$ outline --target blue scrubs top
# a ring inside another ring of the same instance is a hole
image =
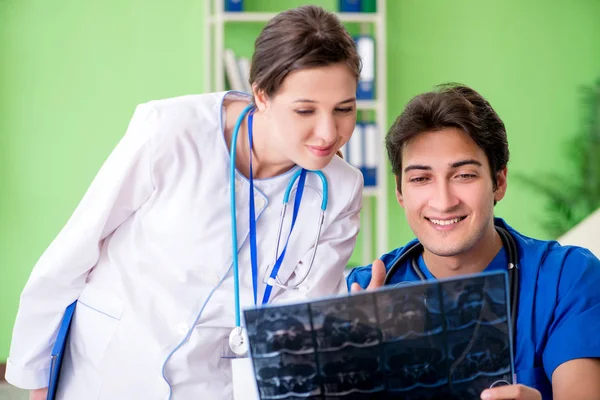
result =
[[[557,367],[567,361],[579,358],[600,358],[600,261],[588,249],[572,246],[562,246],[554,241],[541,241],[524,236],[510,227],[501,218],[495,218],[495,224],[509,230],[517,245],[520,280],[519,285],[519,302],[516,326],[515,369],[517,382],[535,388],[541,392],[544,400],[552,400],[552,374]],[[353,269],[347,278],[348,287],[356,281],[365,289],[371,280],[371,265]],[[407,260],[392,277],[391,284],[419,280]],[[380,257],[388,270],[406,249],[416,243],[416,239],[403,246]],[[502,249],[484,271],[507,270],[507,253]],[[428,270],[421,256],[418,265],[427,279],[435,279]]]

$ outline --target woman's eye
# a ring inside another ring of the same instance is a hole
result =
[[[350,113],[355,109],[352,107],[346,107],[342,108],[338,108],[337,111],[341,113],[346,114]]]
[[[296,113],[300,115],[309,115],[313,113],[315,111],[311,110],[296,110]]]

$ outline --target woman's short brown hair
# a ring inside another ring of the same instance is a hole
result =
[[[255,49],[252,59],[249,82],[268,97],[275,95],[281,87],[285,78],[290,72],[302,69],[326,66],[344,61],[358,80],[361,68],[361,63],[354,41],[335,14],[317,6],[307,5],[281,12],[269,21],[255,41]]]

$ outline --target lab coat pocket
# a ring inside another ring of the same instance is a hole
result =
[[[86,361],[97,367],[98,367],[104,355],[105,351],[113,336],[118,326],[123,309],[123,305],[121,300],[110,294],[104,292],[89,285],[87,285],[82,292],[79,298],[75,313],[71,335],[71,350],[73,357],[81,358],[84,362]]]
[[[231,363],[237,356],[231,349],[229,345],[229,335],[222,337],[220,346],[221,348],[220,353],[220,359],[219,366],[222,372],[224,373],[228,380],[232,379]]]
[[[245,358],[235,358],[231,360],[232,373],[233,379],[233,394],[234,400],[258,400],[259,398],[258,389],[256,383],[251,359],[247,357]]]

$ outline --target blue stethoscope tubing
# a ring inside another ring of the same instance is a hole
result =
[[[251,103],[243,109],[234,126],[232,134],[230,149],[230,201],[232,240],[232,263],[234,287],[235,326],[240,328],[241,322],[239,276],[238,243],[237,233],[235,185],[236,171],[236,147],[239,130],[246,116],[253,111],[255,105]],[[309,171],[315,174],[320,178],[322,185],[322,194],[321,209],[318,230],[315,240],[311,257],[311,260],[306,272],[296,285],[292,287],[285,286],[279,280],[277,273],[282,260],[280,256],[278,261],[279,245],[283,223],[290,195],[296,181],[301,178],[301,174],[308,171],[304,169],[300,169],[294,173],[287,186],[283,198],[283,205],[277,235],[275,255],[277,262],[273,269],[267,282],[267,289],[275,285],[279,286],[285,289],[293,289],[298,287],[306,278],[310,272],[314,261],[324,219],[324,215],[328,204],[328,183],[324,174],[320,171]]]
[[[321,171],[313,171],[321,180],[323,189],[323,193],[321,205],[321,209],[318,222],[318,229],[313,246],[314,251],[312,252],[306,273],[303,275],[293,287],[285,286],[279,279],[274,268],[266,283],[269,285],[274,286],[276,285],[285,289],[294,289],[299,287],[306,279],[312,267],[316,253],[324,219],[328,201],[328,185],[327,180]],[[279,251],[279,244],[284,220],[291,190],[295,182],[301,174],[302,170],[298,170],[293,176],[288,185],[284,194],[283,205],[278,228],[274,259],[274,264],[275,266]]]
[[[235,164],[236,158],[236,154],[237,139],[241,125],[245,117],[254,106],[252,103],[244,108],[237,120],[232,133],[230,156],[230,197],[231,217],[232,239],[232,249],[233,257],[232,261],[233,267],[234,289],[234,306],[236,311],[235,316],[235,321],[236,327],[241,326],[240,321],[239,271],[238,254],[237,225],[235,207],[236,207],[235,196],[235,178],[236,168]]]

